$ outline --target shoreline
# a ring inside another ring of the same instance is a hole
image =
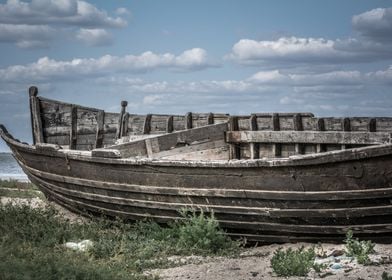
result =
[[[26,183],[30,182],[26,174],[10,174],[4,173],[6,174],[0,174],[0,180],[7,181],[16,181]]]

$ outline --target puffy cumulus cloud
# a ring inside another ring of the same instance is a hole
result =
[[[282,74],[277,70],[272,71],[261,71],[251,76],[248,80],[249,81],[256,84],[272,85],[281,86],[300,86],[307,87],[305,86],[329,85],[327,86],[336,85],[356,85],[362,83],[363,75],[358,71],[335,71],[323,73],[297,74]]]
[[[114,72],[120,72],[141,73],[161,68],[165,68],[175,71],[194,71],[209,67],[216,67],[207,61],[205,50],[197,49],[188,50],[177,56],[171,53],[157,54],[149,51],[137,56],[135,55],[127,55],[122,57],[106,55],[96,59],[90,58],[75,59],[68,61],[59,61],[51,59],[47,57],[40,58],[37,62],[25,65],[14,65],[0,70],[0,81],[8,82],[27,81],[46,81],[54,78],[61,79],[80,79],[93,76],[100,76]]]
[[[43,47],[48,47],[48,41],[55,35],[55,30],[45,25],[24,25],[0,24],[0,42],[7,42],[16,43],[18,47],[24,48]]]
[[[77,32],[76,36],[77,40],[78,40],[89,46],[101,46],[108,45],[112,43],[112,37],[109,32],[103,29],[88,29],[82,28]]]
[[[270,69],[283,66],[287,67],[296,66],[300,66],[315,67],[315,65],[334,65],[352,63],[370,62],[388,59],[392,59],[392,8],[380,8],[365,12],[361,14],[353,16],[352,21],[353,28],[359,32],[360,36],[337,39],[318,38],[284,37],[274,40],[264,40],[260,41],[249,39],[241,39],[233,45],[231,53],[225,57],[242,65],[255,65]]]
[[[118,8],[116,10],[116,14],[119,15],[129,15],[131,14],[129,10],[123,7]]]
[[[53,36],[43,36],[54,29],[57,32],[51,32],[52,35],[61,32],[72,32],[77,28],[81,28],[77,35],[77,39],[80,39],[81,35],[86,35],[82,41],[87,43],[92,46],[99,45],[109,42],[110,36],[105,28],[119,28],[127,26],[127,21],[120,16],[111,17],[106,11],[99,9],[93,5],[85,1],[69,0],[33,0],[30,2],[26,2],[18,0],[9,0],[5,3],[0,5],[0,23],[3,29],[19,31],[26,30],[19,40],[15,39],[10,32],[0,32],[1,36],[9,39],[0,39],[0,42],[16,43],[17,46],[26,48],[33,47],[48,46],[53,38]],[[41,29],[42,34],[38,34],[38,39],[25,39],[28,30],[33,32],[30,34],[37,34],[33,31]]]
[[[391,46],[370,41],[365,41],[353,38],[342,40],[328,40],[321,38],[308,38],[287,37],[272,41],[258,41],[246,39],[242,39],[233,46],[232,53],[226,57],[243,65],[257,65],[266,68],[271,68],[282,65],[288,66],[293,65],[307,65],[312,64],[312,68],[316,64],[331,64],[354,63],[392,58],[392,50]]]
[[[352,20],[352,24],[354,28],[364,36],[377,41],[392,41],[392,8],[378,8],[363,13],[358,15],[353,16]]]
[[[14,24],[31,24],[35,25],[46,24],[51,24],[74,25],[81,27],[97,28],[114,27],[123,27],[128,23],[122,17],[110,17],[106,11],[100,10],[93,5],[85,1],[67,0],[33,0],[30,2],[25,2],[17,0],[9,0],[4,4],[0,4],[0,22]]]

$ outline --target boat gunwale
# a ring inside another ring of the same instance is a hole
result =
[[[177,167],[186,167],[191,168],[195,167],[204,168],[270,168],[315,165],[350,161],[354,161],[390,155],[392,154],[392,143],[382,144],[350,149],[329,151],[328,152],[299,155],[294,155],[287,158],[271,158],[231,160],[178,160],[156,159],[143,157],[139,158],[109,158],[92,156],[91,151],[72,150],[62,149],[59,145],[42,143],[36,145],[32,145],[20,142],[11,135],[3,125],[0,125],[0,135],[7,144],[13,149],[21,150],[27,152],[54,157],[63,157],[69,159],[100,163],[113,164],[148,165],[154,166]]]

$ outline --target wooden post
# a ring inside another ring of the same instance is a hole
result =
[[[214,114],[213,113],[209,113],[207,117],[207,125],[215,124],[214,123]]]
[[[143,134],[150,134],[151,128],[151,124],[152,114],[147,114],[144,122],[143,129]]]
[[[128,126],[129,118],[129,114],[127,111],[123,116],[122,120],[121,131],[121,137],[123,137],[127,135],[128,133]]]
[[[251,159],[258,159],[259,157],[259,143],[250,143],[250,149]],[[254,114],[252,114],[249,120],[250,130],[255,131],[257,131],[258,130],[257,119],[256,115]]]
[[[173,132],[174,128],[174,120],[173,116],[169,116],[167,119],[166,126],[166,132],[169,133]]]
[[[325,131],[325,122],[323,118],[319,118],[317,122],[317,130],[320,131]],[[318,153],[325,152],[326,150],[326,145],[324,144],[317,144],[316,148],[316,152]]]
[[[303,131],[303,129],[302,118],[300,114],[295,114],[293,117],[294,126],[294,130],[297,131]],[[298,154],[304,154],[304,145],[300,144],[296,143],[298,144],[295,144],[295,153]]]
[[[192,112],[188,112],[185,116],[185,129],[192,129],[193,127],[193,125]]]
[[[273,114],[272,115],[272,123],[273,131],[280,131],[279,113],[275,113]],[[281,144],[279,143],[275,143],[277,144],[273,144],[272,148],[272,152],[275,157],[280,156],[281,156]]]
[[[71,108],[71,123],[70,136],[70,140],[69,149],[76,149],[77,143],[77,123],[78,119],[77,112],[77,105],[72,105]]]
[[[39,100],[37,96],[38,94],[38,88],[34,86],[33,86],[29,88],[29,90],[30,110],[31,118],[31,125],[32,129],[33,143],[34,145],[38,143],[44,143],[41,115],[40,108]]]
[[[97,126],[96,137],[95,148],[101,148],[103,145],[104,126],[104,122],[105,112],[101,110],[102,111],[98,111],[97,116]]]
[[[376,128],[377,124],[376,118],[371,118],[369,121],[368,127],[368,131],[371,132],[376,132]]]
[[[343,131],[351,131],[351,126],[350,119],[348,118],[344,118],[343,121]],[[342,150],[347,148],[347,146],[345,145],[341,145],[341,148]]]
[[[240,148],[237,143],[234,143],[230,144],[230,159],[240,159]],[[237,131],[239,130],[238,121],[238,117],[234,116],[230,116],[229,119],[229,131]]]
[[[116,139],[120,139],[122,136],[122,131],[123,117],[126,111],[126,106],[127,108],[128,102],[126,101],[121,101],[121,110],[118,122],[117,130],[116,135]]]

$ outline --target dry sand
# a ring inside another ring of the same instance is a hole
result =
[[[376,252],[370,259],[377,261],[378,265],[365,266],[354,263],[349,263],[350,269],[341,269],[334,271],[333,275],[311,272],[308,277],[289,277],[291,278],[278,277],[273,274],[270,265],[270,261],[274,251],[280,248],[286,249],[290,247],[295,248],[303,246],[310,247],[315,244],[307,243],[297,243],[293,244],[275,244],[246,249],[240,256],[235,258],[221,257],[200,257],[196,256],[180,257],[174,256],[170,259],[174,267],[163,269],[156,269],[145,273],[149,275],[157,275],[160,279],[167,280],[237,280],[278,279],[326,279],[330,280],[343,279],[354,280],[377,279],[382,279],[381,275],[385,271],[392,275],[392,244],[377,244],[375,248]],[[1,197],[1,203],[27,204],[33,207],[45,207],[49,203],[37,198],[28,199],[20,198],[13,198]],[[58,210],[61,215],[72,222],[83,222],[83,218],[53,203],[50,203]],[[325,243],[321,245],[326,252],[331,252],[336,249],[341,250],[345,246],[337,244],[329,244]]]

